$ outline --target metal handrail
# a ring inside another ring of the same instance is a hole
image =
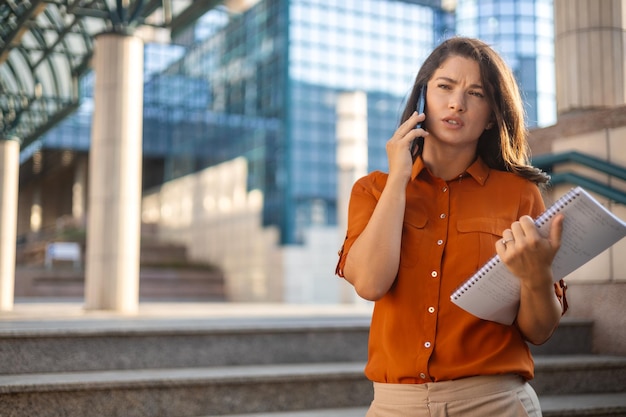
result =
[[[533,165],[550,173],[551,177],[550,183],[554,185],[558,184],[567,183],[578,185],[618,203],[626,205],[626,192],[609,186],[606,184],[585,176],[572,172],[566,172],[552,173],[555,165],[574,162],[597,171],[622,180],[626,180],[626,168],[622,166],[611,163],[605,160],[575,151],[542,155],[532,158]]]
[[[587,190],[594,192],[618,203],[626,205],[626,193],[622,191],[608,186],[590,178],[571,172],[566,172],[564,173],[552,174],[551,177],[550,184],[554,185],[559,184],[568,183],[581,186]]]
[[[570,151],[561,153],[540,155],[532,158],[533,165],[547,171],[551,171],[554,165],[570,162],[574,162],[626,181],[626,167],[620,166],[599,158],[575,151]]]

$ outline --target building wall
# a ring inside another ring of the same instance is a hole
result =
[[[357,301],[352,288],[343,280],[334,275],[338,249],[341,245],[337,226],[312,226],[306,230],[302,245],[280,245],[277,228],[263,226],[261,221],[262,195],[257,189],[246,193],[245,184],[247,162],[241,157],[193,174],[173,180],[146,193],[143,198],[142,209],[143,222],[155,230],[158,238],[164,241],[185,244],[191,259],[200,262],[209,262],[219,265],[224,273],[229,301],[252,302],[274,302],[324,304],[351,303]]]
[[[180,243],[186,245],[190,259],[200,262],[211,262],[221,267],[225,275],[227,295],[230,301],[283,301],[284,295],[282,276],[282,255],[278,247],[278,233],[275,227],[263,227],[261,222],[263,196],[258,190],[246,191],[247,163],[244,158],[238,158],[168,182],[144,194],[142,205],[142,222],[154,225],[158,237],[164,241]]]
[[[626,0],[554,0],[555,32],[555,58],[558,118],[557,123],[549,127],[531,132],[530,139],[533,155],[555,152],[579,151],[626,168],[626,110],[624,89],[625,81],[624,28],[626,24]],[[623,301],[626,295],[626,238],[567,277],[570,310],[567,316],[594,320],[594,349],[600,353],[626,354],[626,319],[623,314]],[[556,166],[557,171],[571,171],[591,178],[626,193],[626,182],[574,164]],[[626,219],[626,206],[595,196],[620,218]],[[555,199],[572,186],[568,184],[555,187],[550,198]]]
[[[308,303],[321,303],[336,304],[355,301],[354,290],[345,280],[333,275],[338,258],[337,251],[340,246],[338,230],[336,226],[313,226],[306,229],[302,245],[287,245],[282,248],[284,267],[284,302],[297,304]]]
[[[23,239],[31,239],[38,236],[51,237],[58,231],[68,227],[79,227],[84,225],[78,223],[81,219],[73,220],[73,205],[75,200],[73,192],[75,181],[75,173],[78,161],[75,161],[63,167],[55,164],[53,169],[40,176],[36,180],[20,186],[18,202],[17,237]]]
[[[626,319],[622,313],[626,293],[626,238],[622,240],[565,278],[569,288],[567,292],[570,308],[567,317],[594,320],[594,335],[593,348],[597,353],[618,354],[626,354]],[[566,117],[554,126],[531,132],[531,144],[535,153],[577,151],[600,158],[626,168],[626,106],[613,109],[592,112]],[[571,171],[594,179],[626,193],[626,182],[605,175],[576,164],[558,166],[557,172]],[[621,219],[626,219],[626,206],[610,201],[598,195],[593,195]],[[566,184],[555,187],[547,198],[554,200],[567,191],[573,185]]]
[[[617,128],[603,129],[594,132],[557,139],[553,142],[552,151],[556,153],[575,150],[607,161],[612,163],[626,167],[626,126]],[[572,273],[568,278],[571,283],[596,283],[619,282],[626,283],[626,257],[619,255],[626,253],[626,238],[578,270]],[[626,192],[626,182],[612,178],[607,175],[582,166],[572,164],[557,167],[556,172],[575,172]],[[626,220],[626,206],[608,200],[598,195],[594,196],[619,217]],[[558,185],[553,192],[553,196],[563,195],[572,185]]]

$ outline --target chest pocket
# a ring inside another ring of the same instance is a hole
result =
[[[419,244],[425,241],[425,229],[429,219],[424,211],[412,209],[414,210],[406,210],[403,225],[403,232],[401,250],[400,264],[403,266],[414,266],[418,259],[417,253],[421,253],[419,246]]]
[[[470,218],[466,219],[458,219],[457,228],[460,237],[469,248],[476,248],[478,256],[476,260],[476,268],[480,267],[496,253],[495,246],[496,242],[502,238],[502,233],[505,229],[509,228],[514,220],[509,221],[501,219],[491,218]]]

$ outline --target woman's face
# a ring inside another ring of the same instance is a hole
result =
[[[438,141],[442,144],[457,146],[476,147],[479,138],[485,129],[491,127],[490,122],[492,111],[485,94],[485,90],[482,82],[478,63],[471,59],[458,56],[449,56],[433,74],[428,83],[426,103],[427,103],[425,127],[429,134],[427,141]]]

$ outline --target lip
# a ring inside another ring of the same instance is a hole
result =
[[[460,118],[451,116],[453,117],[445,117],[440,120],[448,127],[451,128],[460,128],[464,126],[463,122]],[[455,122],[455,124],[451,123],[448,122]]]

